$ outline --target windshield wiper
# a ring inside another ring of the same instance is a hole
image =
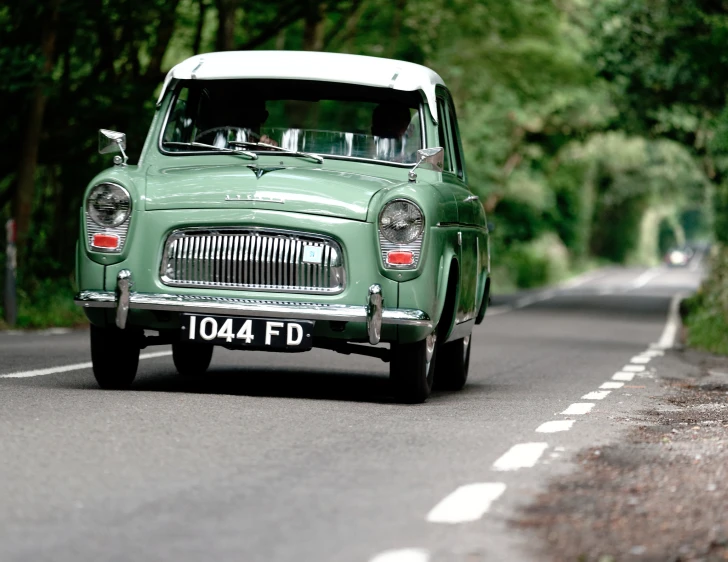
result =
[[[246,150],[226,148],[227,147],[215,147],[217,146],[196,142],[163,141],[163,145],[198,148],[203,148],[216,151],[229,153],[246,156],[254,160],[258,158],[258,154]]]
[[[313,159],[318,163],[323,163],[324,159],[322,156],[317,154],[290,150],[271,144],[261,142],[229,141],[228,143],[232,145],[248,146],[253,147],[263,147],[289,154],[293,156],[309,158]]]

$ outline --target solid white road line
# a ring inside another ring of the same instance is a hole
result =
[[[659,349],[669,349],[673,347],[680,323],[679,308],[680,302],[684,296],[682,293],[675,294],[671,301],[666,324],[659,340],[655,347]]]
[[[504,305],[489,307],[486,310],[486,316],[494,316],[502,314],[507,313],[513,310],[512,306]]]
[[[542,301],[548,300],[556,296],[556,291],[550,290],[538,294],[527,296],[517,300],[514,304],[514,308],[523,308]]]
[[[445,523],[452,524],[476,521],[480,519],[489,509],[492,503],[502,495],[506,488],[505,483],[475,483],[461,486],[438,503],[426,516],[427,521],[435,523]]]
[[[665,271],[661,268],[653,268],[648,270],[643,273],[636,279],[631,283],[630,288],[635,289],[641,288],[648,284],[652,280]]]
[[[431,559],[428,550],[417,548],[406,548],[404,549],[390,550],[380,553],[370,560],[370,562],[427,562]]]
[[[647,355],[639,355],[631,358],[630,363],[639,364],[645,364],[649,363],[652,359],[654,357]]]
[[[613,382],[609,381],[602,384],[599,388],[602,389],[610,389],[608,390],[618,389],[624,386],[624,382]]]
[[[610,273],[602,270],[598,270],[582,274],[570,280],[560,284],[556,286],[563,289],[569,289],[578,287],[591,281],[594,281],[600,278],[605,277]]]
[[[87,363],[72,364],[63,366],[5,374],[0,375],[0,378],[24,378],[56,374],[72,371],[89,369],[93,366],[91,362],[85,362]],[[157,352],[140,354],[140,360],[145,359],[149,359],[171,355],[172,351],[166,351],[162,352]]]
[[[594,405],[593,403],[575,403],[570,405],[567,409],[560,413],[563,415],[581,415],[589,413],[593,409]]]
[[[570,430],[576,420],[554,420],[543,423],[534,431],[541,433],[554,433],[559,432],[566,431]]]
[[[625,365],[622,369],[623,372],[630,372],[637,373],[645,371],[646,367],[643,365]]]
[[[612,392],[608,390],[602,390],[590,392],[581,397],[581,399],[586,400],[601,400]]]
[[[535,466],[541,456],[548,446],[548,443],[524,443],[515,445],[508,451],[498,459],[493,464],[493,470],[504,471],[517,470],[521,468],[529,468]]]
[[[618,381],[632,381],[635,375],[634,373],[628,372],[616,372],[612,377],[613,380]]]

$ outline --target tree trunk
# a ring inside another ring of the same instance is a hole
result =
[[[155,35],[155,42],[151,52],[150,61],[146,71],[145,76],[150,82],[156,83],[162,79],[163,75],[161,70],[163,58],[167,50],[170,41],[174,32],[176,20],[176,10],[180,0],[172,0],[165,3],[164,10],[159,14],[160,18]]]
[[[203,0],[199,0],[198,5],[199,9],[195,35],[192,49],[194,54],[199,54],[201,46],[202,36],[205,20],[205,16],[207,8],[207,3]]]
[[[392,32],[387,51],[387,56],[394,59],[397,55],[397,49],[401,33],[407,2],[407,0],[395,0],[395,8],[392,26]]]
[[[324,35],[324,2],[312,1],[309,5],[305,18],[303,41],[303,49],[309,51],[319,51],[323,49]]]
[[[16,220],[18,256],[24,263],[24,250],[30,226],[35,189],[35,180],[39,147],[47,98],[45,79],[49,77],[53,68],[60,0],[51,0],[41,36],[41,53],[44,59],[43,74],[33,93],[30,105],[23,138],[13,207],[13,215]]]
[[[236,20],[237,0],[216,0],[216,4],[218,12],[218,28],[216,40],[216,51],[224,51],[233,50],[235,47],[235,28]]]

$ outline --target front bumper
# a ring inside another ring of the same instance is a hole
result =
[[[144,293],[131,292],[131,272],[123,269],[117,276],[116,291],[82,291],[74,297],[76,304],[85,308],[116,308],[116,325],[124,330],[129,309],[241,316],[261,316],[269,318],[347,322],[366,322],[369,342],[374,345],[380,342],[382,324],[433,328],[431,319],[424,311],[412,309],[384,309],[381,294],[381,287],[375,284],[370,287],[366,304],[354,305],[291,302],[215,297]]]

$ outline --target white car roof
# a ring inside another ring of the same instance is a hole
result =
[[[158,100],[159,105],[173,80],[197,79],[206,80],[231,79],[292,79],[333,82],[387,88],[403,91],[422,91],[426,97],[430,111],[436,122],[438,118],[435,91],[437,85],[444,85],[442,78],[432,70],[421,65],[390,59],[346,54],[300,51],[231,51],[200,54],[187,59],[172,68],[167,75]]]

